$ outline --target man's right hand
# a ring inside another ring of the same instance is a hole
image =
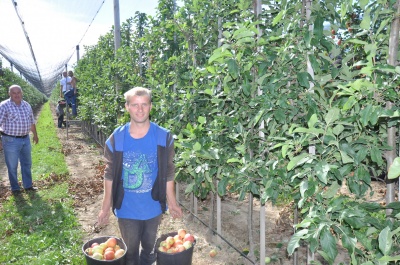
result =
[[[97,222],[98,225],[100,226],[105,225],[109,223],[109,217],[110,213],[109,209],[108,211],[101,210],[98,215]]]

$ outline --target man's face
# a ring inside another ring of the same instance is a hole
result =
[[[20,104],[22,100],[22,93],[21,89],[17,87],[14,87],[10,90],[9,95],[12,101],[16,103],[16,104]]]
[[[149,121],[149,117],[152,106],[151,101],[150,103],[150,99],[147,95],[145,96],[134,96],[130,98],[130,101],[128,105],[126,102],[125,106],[130,115],[132,121],[136,123],[145,123]]]

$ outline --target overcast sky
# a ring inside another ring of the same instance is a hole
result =
[[[81,44],[82,50],[84,45],[93,45],[97,43],[98,38],[108,32],[114,24],[114,0],[105,0],[103,5],[92,24],[87,33]],[[135,12],[139,11],[146,14],[154,16],[158,5],[158,0],[119,0],[120,18],[120,22],[121,24],[129,18],[134,16]],[[76,63],[76,56],[71,60]]]

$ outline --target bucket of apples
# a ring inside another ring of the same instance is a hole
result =
[[[125,255],[127,247],[123,240],[117,237],[109,236],[103,236],[92,239],[88,241],[83,245],[82,250],[85,256],[86,262],[87,265],[102,265],[106,264],[115,265],[125,265]]]
[[[180,229],[176,232],[173,232],[161,235],[156,241],[155,250],[157,254],[157,265],[192,265],[192,260],[193,252],[196,241],[195,236],[184,229]]]

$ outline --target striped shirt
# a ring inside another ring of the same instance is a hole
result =
[[[22,100],[20,105],[15,104],[11,99],[7,99],[0,103],[0,124],[2,131],[6,134],[14,136],[22,136],[27,135],[31,131],[31,127],[35,122],[32,109],[30,104],[26,101]]]

